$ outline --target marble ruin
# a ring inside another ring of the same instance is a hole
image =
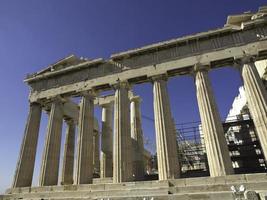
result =
[[[209,78],[209,71],[219,67],[232,66],[240,71],[243,81],[249,108],[265,158],[267,157],[267,93],[253,62],[267,58],[267,7],[261,7],[257,13],[248,12],[238,15],[229,16],[224,27],[213,30],[163,42],[124,52],[111,55],[110,60],[98,59],[90,60],[76,57],[72,55],[63,59],[41,71],[27,76],[25,81],[31,88],[29,99],[29,112],[16,170],[12,187],[0,199],[84,199],[124,199],[136,197],[147,199],[216,199],[233,199],[231,185],[245,185],[247,190],[258,193],[255,198],[264,198],[267,194],[267,174],[253,174],[233,175],[233,168],[229,154],[220,117]],[[168,77],[188,75],[194,76],[197,97],[210,173],[210,177],[191,178],[184,179],[180,178],[180,170],[177,153],[177,143],[167,88]],[[153,86],[153,98],[158,168],[158,181],[144,181],[143,177],[145,173],[144,146],[140,106],[141,98],[130,91],[133,85],[151,82]],[[38,135],[42,111],[48,112],[49,116],[38,187],[33,187],[32,182],[35,163]],[[59,174],[60,153],[63,121],[67,124],[65,139],[64,155],[61,178]],[[94,106],[100,106],[102,110],[102,126],[100,131],[94,117]],[[101,96],[102,91],[114,91],[114,95]],[[99,172],[100,179],[94,179],[94,172]],[[80,102],[76,103],[72,98],[80,97]],[[77,128],[77,144],[74,140]]]

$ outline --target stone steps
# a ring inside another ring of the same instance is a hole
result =
[[[146,195],[140,195],[136,194],[136,195],[131,194],[131,196],[126,195],[114,196],[107,196],[91,197],[85,196],[73,197],[69,197],[66,195],[65,197],[61,196],[55,197],[57,196],[50,197],[46,197],[41,195],[37,197],[27,197],[27,199],[36,200],[44,199],[45,200],[86,200],[84,199],[91,200],[215,200],[213,199],[220,200],[232,200],[233,196],[231,192],[215,192],[211,193],[201,192],[203,193],[185,194],[157,194],[153,193],[153,194],[150,193]],[[20,198],[12,197],[12,199],[22,199]]]
[[[233,200],[233,196],[231,192],[215,192],[211,193],[201,192],[203,193],[185,194],[176,194],[160,195],[156,195],[150,194],[148,198],[148,196],[144,196],[126,197],[126,196],[111,198],[108,200],[212,200],[216,199],[217,200]],[[109,199],[108,198],[100,199],[93,199],[96,200],[107,200]]]
[[[224,177],[217,177],[213,178],[209,177],[193,178],[179,179],[164,181],[151,181],[129,182],[116,184],[112,183],[103,183],[83,185],[50,186],[42,187],[20,188],[12,189],[7,192],[1,200],[22,199],[28,200],[53,199],[57,200],[66,199],[83,200],[81,199],[98,200],[109,200],[113,199],[122,200],[122,199],[129,200],[133,199],[148,200],[161,200],[165,199],[176,200],[174,199],[183,200],[211,200],[209,199],[224,200],[233,199],[230,187],[234,186],[238,187],[243,184],[248,190],[260,192],[264,195],[267,193],[267,174],[254,174],[252,175],[232,175]]]
[[[206,192],[230,191],[231,191],[231,186],[234,186],[239,187],[240,185],[244,185],[247,190],[263,191],[267,190],[267,174],[254,174],[249,176],[241,175],[228,175],[227,178],[223,177],[209,178],[206,177],[194,178],[181,179],[169,180],[170,187],[170,191],[172,194],[191,193],[197,193],[205,191]]]
[[[129,187],[131,188],[116,188],[104,190],[95,190],[91,191],[89,190],[67,191],[60,191],[48,192],[50,191],[42,192],[36,192],[24,193],[9,195],[13,197],[11,198],[24,199],[52,199],[73,199],[71,198],[78,199],[93,199],[110,198],[129,197],[142,196],[147,197],[151,195],[152,194],[157,196],[160,195],[168,195],[169,191],[169,187],[164,187],[142,188],[133,188]],[[9,194],[5,197],[8,198]]]

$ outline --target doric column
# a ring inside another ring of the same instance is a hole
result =
[[[62,105],[59,99],[55,99],[53,103],[52,102],[51,110],[49,115],[49,119],[47,128],[47,132],[45,144],[41,169],[40,182],[40,186],[58,185],[58,181],[59,166],[60,156],[61,141],[62,131],[62,122],[63,118]]]
[[[257,133],[260,142],[265,158],[266,164],[267,162],[267,108],[267,94],[263,83],[260,77],[253,61],[247,60],[248,61],[243,64],[241,71],[244,84],[245,92],[248,103],[249,110],[251,114]]]
[[[167,90],[167,81],[165,77],[160,76],[153,78],[154,111],[155,123],[156,136],[157,156],[158,164],[159,180],[164,180],[176,178],[180,176],[180,168],[178,162],[177,148],[176,141],[176,135],[174,131],[171,113],[170,107],[169,96]]]
[[[38,137],[42,110],[41,105],[37,103],[31,103],[27,121],[24,133],[24,137],[22,142],[21,147],[19,158],[17,164],[16,170],[13,183],[13,188],[20,187],[26,187],[31,186],[32,182],[36,153]]]
[[[208,75],[208,71],[206,67],[202,67],[196,66],[195,70],[196,70],[195,78],[196,92],[199,109],[202,127],[206,149],[209,167],[210,175],[212,177],[228,175],[233,173],[233,169],[225,136],[221,121],[215,100],[212,90],[210,81]]]
[[[83,95],[80,105],[80,110],[78,128],[79,131],[78,136],[78,141],[77,162],[77,176],[76,183],[79,184],[87,184],[92,183],[93,173],[93,140],[94,118],[94,101],[93,103],[94,95],[90,92],[88,93]]]
[[[67,127],[65,141],[64,155],[63,160],[62,179],[62,184],[64,185],[73,184],[73,179],[74,161],[75,142],[75,124],[73,120],[71,119],[67,119],[66,121]]]
[[[132,151],[133,165],[133,173],[136,181],[137,180],[142,180],[144,176],[144,148],[143,135],[141,121],[141,115],[140,106],[141,98],[137,96],[133,96],[135,97],[131,97],[130,101],[131,101],[130,105],[131,111],[131,136],[133,143]]]
[[[132,171],[131,146],[130,123],[130,106],[128,94],[129,88],[128,84],[124,82],[116,84],[114,89],[116,89],[115,93],[114,106],[114,139],[113,162],[113,182],[118,183],[132,180]]]
[[[100,164],[99,147],[99,131],[98,122],[96,118],[94,120],[94,125],[93,142],[93,161],[94,169],[94,173],[99,173],[100,168]]]
[[[112,169],[113,161],[112,157],[113,155],[113,137],[112,120],[113,106],[113,102],[110,103],[102,105],[102,125],[101,152],[101,175],[100,173],[101,178],[110,177],[112,177],[112,173],[113,173]]]

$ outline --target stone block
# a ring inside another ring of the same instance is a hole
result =
[[[106,183],[112,183],[113,181],[112,177],[108,177],[104,178],[94,178],[93,180],[93,184]]]
[[[243,185],[246,181],[246,178],[244,174],[239,174],[241,175],[229,175],[225,176],[226,184],[242,184],[243,182]]]
[[[244,184],[247,190],[257,190],[255,191],[262,190],[267,190],[267,182],[250,182],[252,183],[248,183]]]
[[[197,178],[187,178],[185,181],[186,186],[204,185],[211,185],[215,184],[215,179],[211,177],[199,177]]]
[[[195,199],[202,200],[215,200],[213,199],[220,200],[233,200],[233,197],[231,192],[218,192],[214,193],[206,193],[190,194],[188,195],[188,199],[191,200]]]
[[[71,191],[76,191],[78,188],[78,186],[76,185],[64,185],[64,190]]]
[[[181,187],[187,186],[186,185],[186,179],[171,179],[173,180],[169,180],[170,186]]]
[[[247,174],[245,175],[247,183],[248,182],[262,182],[267,181],[267,174],[265,173],[256,173],[254,174]]]
[[[9,189],[9,191],[7,192],[12,193],[26,193],[30,192],[30,189],[32,188],[28,187],[18,187],[20,188],[15,188]]]
[[[91,187],[91,191],[101,191],[105,190],[105,184],[92,184]]]
[[[226,184],[226,177],[224,176],[220,176],[216,177],[213,177],[213,178],[215,182],[215,184],[219,184],[223,185]]]
[[[181,193],[199,193],[204,191],[208,193],[209,192],[227,191],[231,190],[230,189],[230,187],[226,185],[206,185],[202,184],[204,185],[187,186],[183,187],[175,187],[174,193],[176,194]]]
[[[53,191],[51,188],[53,187],[49,186],[43,186],[41,187],[32,187],[31,189],[31,193],[33,193],[46,192]]]

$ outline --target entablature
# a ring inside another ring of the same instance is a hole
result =
[[[236,60],[246,55],[253,56],[258,60],[267,58],[267,19],[265,15],[250,21],[246,14],[245,22],[239,24],[240,26],[228,24],[223,28],[167,41],[112,55],[110,60],[99,59],[91,60],[75,60],[71,57],[71,62],[75,61],[79,64],[76,64],[53,70],[47,70],[42,73],[35,74],[24,79],[32,89],[30,97],[30,101],[36,101],[43,98],[50,98],[57,95],[74,95],[87,90],[94,89],[100,91],[112,89],[111,85],[115,84],[119,81],[127,81],[131,84],[136,84],[151,81],[150,77],[157,75],[164,74],[168,76],[173,76],[190,74],[195,65],[210,65],[211,69],[214,68],[234,65]],[[245,19],[241,17],[237,19]]]

